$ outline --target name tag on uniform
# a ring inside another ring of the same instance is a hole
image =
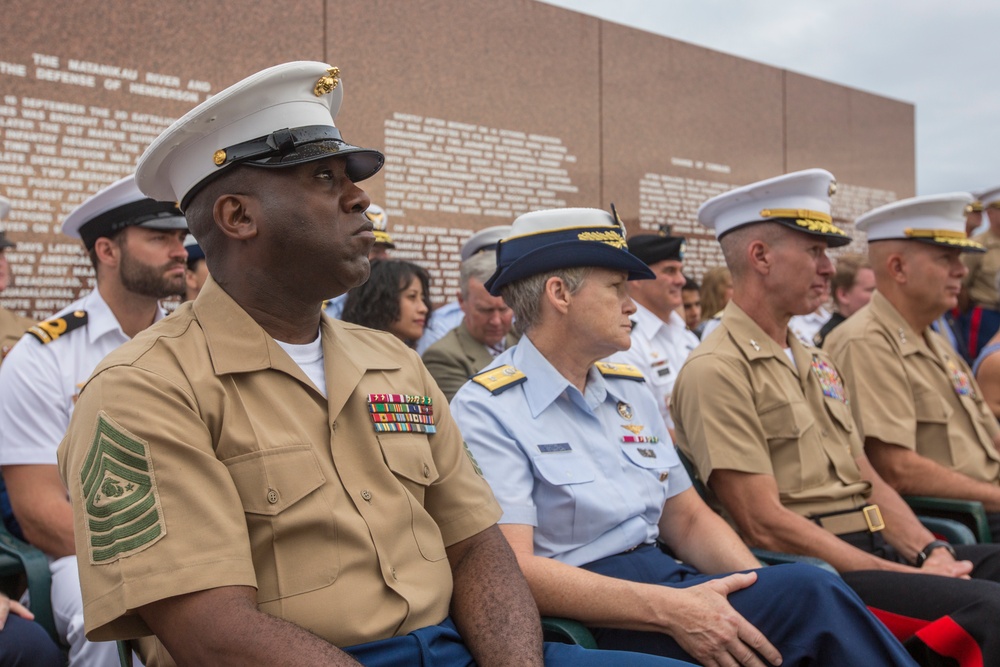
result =
[[[569,443],[553,443],[551,444],[542,444],[536,445],[540,452],[545,454],[552,453],[566,452],[573,451]]]

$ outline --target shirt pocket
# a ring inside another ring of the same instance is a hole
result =
[[[410,524],[414,538],[423,557],[429,561],[439,561],[446,557],[440,530],[437,525],[423,507],[427,488],[439,479],[440,475],[433,458],[430,443],[426,435],[418,433],[378,433],[377,437],[386,465],[406,491],[410,507]]]
[[[819,481],[824,477],[826,470],[825,454],[822,447],[808,447],[808,440],[814,430],[815,419],[808,404],[802,401],[793,403],[784,403],[760,412],[760,420],[766,439],[774,475],[779,491],[787,493],[800,491]]]
[[[649,471],[662,482],[666,481],[666,474],[670,468],[680,465],[679,459],[674,449],[662,446],[658,443],[622,443],[621,448],[627,458],[632,464]]]
[[[379,433],[377,437],[386,464],[400,482],[421,505],[424,501],[425,490],[440,477],[433,458],[429,441],[425,434],[409,433],[399,433],[385,434]]]
[[[953,411],[942,396],[935,391],[917,387],[914,396],[914,407],[916,422],[916,452],[941,464],[950,466],[954,465],[948,431],[948,423],[952,415]]]
[[[249,453],[224,461],[242,502],[246,518],[258,588],[257,599],[262,603],[318,589],[332,584],[338,576],[340,564],[335,513],[322,489],[326,481],[314,452],[309,445],[295,445]]]
[[[593,464],[587,457],[573,451],[543,454],[534,457],[533,462],[540,477],[551,485],[556,486],[570,485],[593,482],[596,476]]]

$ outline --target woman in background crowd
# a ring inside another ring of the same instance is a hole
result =
[[[429,291],[429,274],[420,266],[402,260],[387,259],[372,262],[370,276],[367,282],[348,292],[342,320],[371,328],[390,332],[412,347],[422,334],[432,309]]]
[[[702,321],[697,332],[702,339],[717,325],[723,310],[731,298],[733,291],[732,275],[726,266],[711,268],[703,276],[701,288]]]

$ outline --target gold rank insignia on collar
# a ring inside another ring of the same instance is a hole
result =
[[[88,318],[86,311],[75,311],[59,318],[54,318],[37,324],[29,328],[27,331],[42,343],[47,344],[54,341],[64,334],[79,328],[87,324]]]
[[[512,366],[508,365],[498,367],[486,370],[472,377],[472,381],[484,387],[494,395],[498,395],[504,391],[526,381],[526,375]]]
[[[594,365],[600,373],[605,377],[620,378],[641,382],[645,382],[645,378],[640,370],[635,366],[628,364],[605,362],[598,362]]]
[[[749,339],[749,344],[753,347],[755,351],[760,351],[761,348],[755,339]]]

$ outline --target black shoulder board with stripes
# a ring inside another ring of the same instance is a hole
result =
[[[37,324],[28,329],[27,332],[37,338],[41,343],[46,344],[51,343],[63,335],[69,332],[82,327],[87,324],[88,317],[86,312],[78,310],[58,318],[54,318]]]

